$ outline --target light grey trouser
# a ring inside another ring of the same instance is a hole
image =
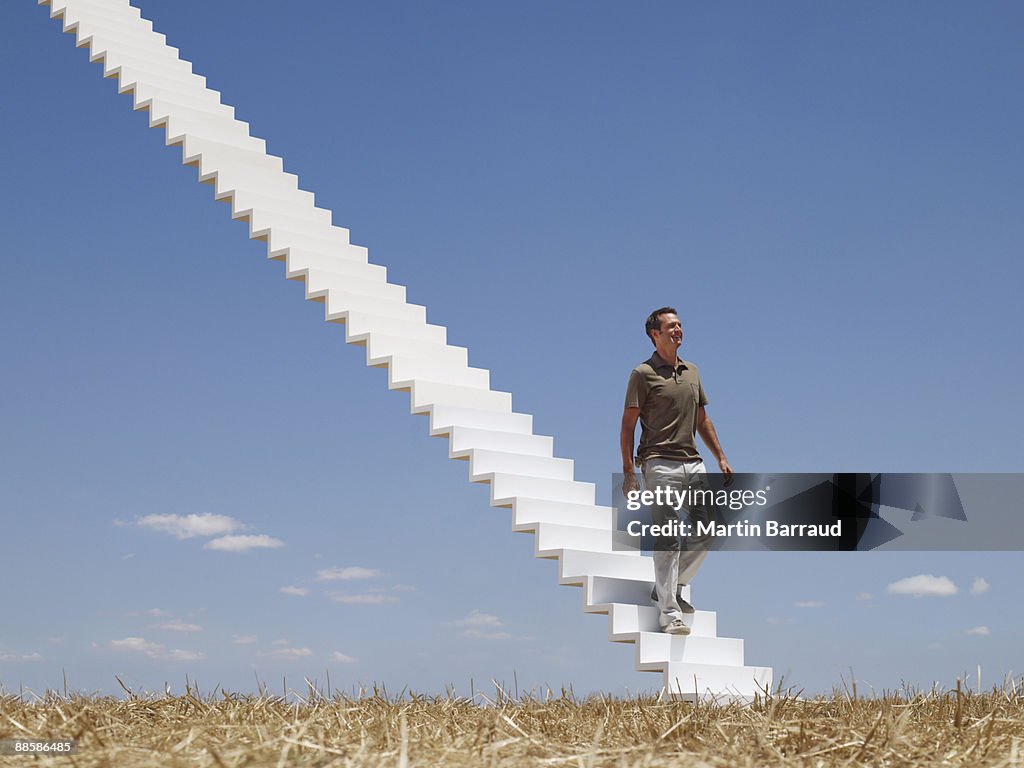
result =
[[[674,620],[684,618],[676,598],[677,585],[689,584],[707,554],[708,550],[665,549],[663,541],[653,553],[658,604],[660,611],[659,621],[662,629]],[[705,475],[707,471],[702,460],[683,462],[657,458],[644,461],[642,469],[645,487],[652,490],[660,487],[668,487],[680,491],[688,487],[699,488],[706,487]],[[659,525],[671,521],[680,521],[680,511],[685,516],[681,521],[692,520],[689,509],[685,506],[678,512],[670,506],[652,506],[652,523]]]

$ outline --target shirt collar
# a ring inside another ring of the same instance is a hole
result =
[[[686,363],[677,356],[675,365],[674,366],[666,361],[655,351],[648,362],[656,371],[659,368],[667,368],[674,371],[678,371],[687,368]]]

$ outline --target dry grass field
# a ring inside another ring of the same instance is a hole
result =
[[[23,738],[77,739],[78,753],[62,757],[0,756],[0,765],[151,766],[798,766],[848,765],[907,766],[933,765],[1024,766],[1024,679],[981,694],[964,690],[890,693],[866,698],[844,688],[830,697],[806,700],[783,692],[762,698],[748,706],[681,703],[646,697],[627,699],[591,697],[581,700],[567,694],[515,698],[500,691],[490,698],[390,696],[380,691],[328,696],[311,685],[303,696],[235,695],[230,693],[142,696],[127,692],[123,698],[56,694],[0,696],[0,739]]]

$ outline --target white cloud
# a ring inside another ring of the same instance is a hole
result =
[[[254,635],[245,635],[235,634],[232,638],[232,642],[237,645],[246,645],[255,643],[259,639]]]
[[[391,604],[399,602],[399,598],[393,595],[377,593],[349,594],[343,594],[335,593],[330,595],[331,600],[342,604],[355,605],[372,605]]]
[[[312,650],[307,647],[281,647],[268,651],[262,652],[258,655],[279,660],[291,660],[308,657],[312,655]]]
[[[971,594],[976,595],[980,595],[986,593],[990,588],[990,584],[982,577],[976,577],[974,580],[970,589]]]
[[[317,580],[321,581],[344,580],[354,580],[375,578],[380,575],[380,571],[358,566],[351,566],[347,567],[333,567],[317,570]]]
[[[152,654],[158,652],[163,649],[162,645],[146,641],[143,637],[128,637],[118,640],[110,640],[110,647],[115,650]]]
[[[215,514],[191,514],[187,515],[167,514],[150,514],[137,519],[136,525],[160,532],[169,534],[180,540],[201,536],[216,536],[229,533],[242,527],[241,522],[228,516]]]
[[[0,661],[9,662],[39,661],[43,658],[40,654],[36,652],[25,654],[10,652],[0,651]]]
[[[988,626],[983,625],[972,628],[967,631],[967,634],[971,635],[980,636],[989,636],[991,632]]]
[[[888,585],[887,590],[890,594],[905,595],[916,597],[941,597],[955,595],[958,591],[956,585],[948,578],[944,576],[936,576],[929,574],[922,574],[917,576],[907,577],[899,580]]]
[[[206,654],[202,652],[178,649],[174,649],[162,654],[158,657],[164,660],[177,661],[198,661],[206,658]]]
[[[132,559],[136,556],[135,555],[134,553],[129,553],[122,556],[120,560],[127,560]]]
[[[510,633],[502,631],[490,632],[483,631],[477,628],[471,627],[463,630],[458,634],[463,637],[493,640],[505,640],[513,637]]]
[[[332,661],[343,663],[354,663],[356,659],[343,653],[339,651],[334,651],[331,657]]]
[[[204,630],[201,626],[193,623],[189,623],[179,619],[172,619],[172,620],[152,625],[153,628],[172,631],[187,632],[199,632]]]
[[[865,592],[860,592],[856,594],[855,599],[859,601],[865,601],[870,600],[874,597],[871,593]]]
[[[243,552],[256,548],[277,548],[284,545],[283,541],[264,534],[257,535],[228,535],[213,539],[205,544],[204,548],[213,550],[239,552]]]
[[[296,596],[305,596],[309,594],[309,590],[306,588],[295,586],[284,586],[279,589],[280,593]]]
[[[799,608],[820,608],[825,607],[826,603],[822,601],[812,600],[805,601],[799,601],[795,602],[795,606]]]
[[[512,637],[511,633],[498,629],[506,625],[498,616],[482,612],[478,609],[474,609],[464,617],[450,622],[444,622],[448,626],[460,627],[459,637],[493,640],[504,640]]]
[[[284,646],[288,645],[290,641],[288,639],[282,638],[280,639],[276,639],[272,641],[272,645],[279,646]]]
[[[150,658],[171,661],[192,661],[203,660],[206,656],[203,652],[178,649],[167,650],[164,645],[147,641],[140,637],[127,637],[119,640],[111,640],[109,644],[113,650],[134,653],[140,653]]]
[[[474,608],[467,616],[448,623],[452,626],[481,628],[482,627],[499,627],[504,626],[504,622],[496,615],[484,613]]]

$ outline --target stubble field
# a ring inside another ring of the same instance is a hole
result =
[[[565,693],[515,698],[498,689],[493,696],[459,697],[390,696],[380,690],[328,695],[312,686],[303,696],[239,695],[224,692],[202,695],[191,689],[184,695],[101,697],[26,693],[0,696],[0,739],[76,739],[77,753],[62,757],[0,756],[0,765],[149,766],[717,766],[932,765],[1024,766],[1024,680],[982,693],[963,690],[887,693],[866,698],[844,688],[830,697],[808,700],[784,693],[760,698],[750,706],[683,703],[653,698],[577,698]]]

